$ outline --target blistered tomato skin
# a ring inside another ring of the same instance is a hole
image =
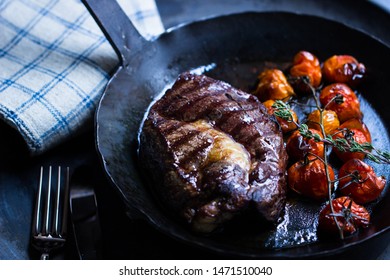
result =
[[[358,159],[351,159],[342,166],[339,171],[339,186],[340,192],[344,195],[350,196],[354,201],[361,204],[365,204],[373,201],[379,197],[385,186],[387,180],[383,177],[378,177],[375,173],[372,167],[362,161]]]
[[[357,86],[364,78],[366,73],[366,68],[363,64],[358,62],[353,56],[347,55],[334,55],[325,61],[323,65],[323,75],[326,80],[331,83],[337,82],[338,83],[345,83],[353,87]]]
[[[320,212],[318,229],[320,233],[324,233],[334,235],[339,234],[337,223],[344,235],[348,235],[352,234],[356,232],[358,228],[363,227],[363,228],[368,226],[370,221],[370,215],[366,208],[360,205],[355,203],[352,199],[346,196],[344,196],[332,200],[332,204],[334,211],[334,215],[332,212],[329,204],[326,205],[324,209]]]
[[[312,87],[317,88],[321,84],[322,74],[321,67],[318,58],[311,53],[306,51],[300,51],[294,56],[293,61],[293,65],[290,70],[291,77],[296,79],[296,82],[293,83],[293,87],[302,92],[310,92],[310,88],[300,79],[304,77],[308,77],[309,83]]]
[[[341,130],[333,135],[333,139],[342,138],[347,139],[351,137],[353,138],[353,140],[359,144],[367,143],[368,142],[363,132],[357,129],[350,129],[346,130]],[[344,162],[346,162],[354,158],[362,160],[365,158],[365,154],[363,152],[359,152],[341,151],[337,148],[333,147],[332,151],[333,150],[339,159],[340,159]]]
[[[294,131],[288,139],[286,145],[286,149],[290,160],[294,162],[300,160],[304,159],[306,155],[311,159],[315,159],[315,155],[319,157],[323,158],[324,154],[324,146],[323,142],[318,142],[313,139],[309,139],[301,135],[299,131]],[[314,134],[316,134],[322,137],[322,133],[320,131],[313,129],[308,129]]]
[[[371,143],[372,141],[371,134],[368,128],[361,119],[353,118],[354,119],[350,119],[342,123],[339,128],[340,129],[346,128],[351,129],[355,129],[359,130],[363,133],[366,138],[367,142]]]
[[[259,82],[256,89],[254,93],[259,99],[261,101],[265,101],[270,99],[275,100],[288,100],[291,96],[295,95],[294,90],[288,82],[284,74],[281,70],[277,69],[269,69],[260,73],[259,77],[258,75]]]
[[[326,134],[330,134],[338,128],[340,124],[337,114],[334,111],[330,110],[324,110],[322,115],[323,125],[325,133]],[[309,128],[312,128],[321,131],[320,121],[321,117],[320,111],[318,110],[314,110],[308,115],[307,124]]]
[[[328,186],[324,163],[319,159],[310,161],[307,163],[303,160],[297,162],[291,166],[288,170],[288,183],[290,188],[299,194],[308,197],[318,200],[322,200],[328,197]],[[331,181],[334,181],[335,177],[332,167],[328,166],[329,177]],[[333,183],[332,186],[333,189]]]
[[[320,101],[323,106],[327,106],[325,108],[336,112],[340,122],[342,123],[350,119],[355,118],[361,119],[363,115],[360,109],[360,103],[356,95],[352,89],[345,84],[341,83],[337,83],[326,86],[321,92],[320,95]],[[338,95],[342,100],[342,102],[338,102]]]
[[[279,117],[276,116],[276,120],[277,120],[281,128],[283,133],[287,133],[296,129],[297,129],[297,127],[296,123],[298,123],[298,117],[294,110],[290,110],[292,116],[292,120],[294,121],[288,121]],[[262,103],[267,108],[267,110],[270,115],[274,114],[275,110],[276,109],[271,106],[276,102],[273,100],[268,100]]]

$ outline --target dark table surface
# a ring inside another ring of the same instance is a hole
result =
[[[72,171],[84,166],[86,181],[95,187],[98,202],[102,233],[101,253],[103,259],[220,259],[225,257],[190,245],[181,243],[157,231],[135,213],[127,213],[119,194],[107,179],[96,151],[95,146],[93,123],[85,131],[75,138],[40,156],[31,158],[24,149],[24,143],[16,133],[0,122],[0,155],[2,159],[0,163],[0,259],[29,259],[38,257],[35,252],[30,250],[29,243],[34,194],[38,180],[39,166],[58,165],[69,166]],[[169,28],[177,24],[215,15],[246,11],[292,11],[305,14],[312,14],[339,21],[359,29],[390,45],[390,17],[387,11],[367,1],[344,1],[330,0],[318,1],[298,0],[294,1],[282,0],[269,1],[241,0],[219,1],[197,0],[188,1],[170,0],[156,0],[165,27]],[[380,249],[362,254],[351,251],[330,258],[339,258],[390,259],[390,246],[374,240],[372,244]],[[70,238],[64,251],[57,255],[56,258],[77,259],[72,234]],[[375,0],[385,7],[390,7],[387,1]]]

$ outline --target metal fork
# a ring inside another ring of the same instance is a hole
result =
[[[58,166],[57,183],[53,194],[52,177],[52,167],[50,166],[48,171],[46,188],[44,185],[44,169],[42,166],[40,170],[39,184],[36,196],[35,208],[32,226],[32,246],[41,252],[41,260],[45,260],[49,259],[49,255],[52,251],[63,247],[66,241],[68,207],[69,191],[69,167],[66,168],[65,180],[62,180],[61,175],[61,167]]]

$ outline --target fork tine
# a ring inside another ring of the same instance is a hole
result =
[[[52,173],[52,166],[49,166],[49,173],[48,178],[47,193],[45,207],[44,221],[43,224],[44,225],[43,234],[48,235],[50,232],[50,226],[49,228],[50,220],[51,196],[51,191]]]
[[[57,236],[60,234],[59,231],[59,222],[60,204],[61,185],[61,166],[58,166],[57,186],[56,193],[55,206],[55,210],[53,226],[53,233],[56,237]]]
[[[38,235],[38,234],[40,230],[41,210],[41,206],[42,202],[41,203],[42,198],[43,178],[43,166],[41,166],[40,173],[40,175],[38,189],[36,197],[34,214],[33,219],[33,235]]]
[[[69,201],[69,184],[70,178],[69,171],[69,167],[67,167],[66,172],[65,185],[64,189],[63,208],[63,212],[61,234],[60,232],[61,237],[65,236],[67,231],[67,220]]]

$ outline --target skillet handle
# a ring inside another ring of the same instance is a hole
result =
[[[98,25],[115,51],[120,60],[121,65],[126,65],[130,58],[131,53],[135,53],[135,51],[140,50],[147,41],[143,38],[134,26],[131,21],[119,5],[116,0],[82,0],[82,1]]]

